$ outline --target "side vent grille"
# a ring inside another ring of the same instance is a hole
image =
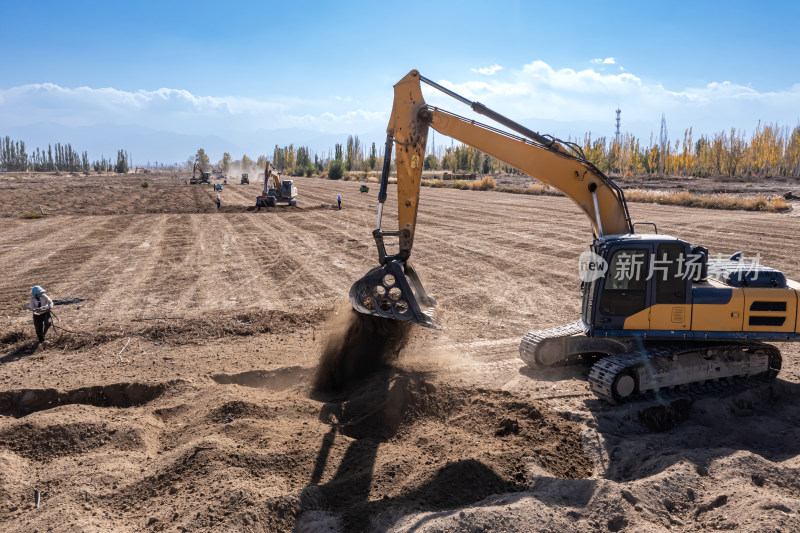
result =
[[[782,326],[787,318],[785,317],[780,317],[758,316],[750,316],[749,319],[749,325],[754,326]]]
[[[787,306],[785,301],[780,302],[758,301],[754,301],[750,307],[750,311],[786,312]]]

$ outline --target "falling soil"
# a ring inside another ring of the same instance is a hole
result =
[[[348,306],[335,312],[328,321],[327,326],[331,332],[325,341],[322,352],[312,383],[313,388],[323,391],[330,391],[339,389],[350,381],[361,378],[383,367],[396,358],[407,342],[411,323],[387,319],[359,313]]]

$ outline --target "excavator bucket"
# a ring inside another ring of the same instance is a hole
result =
[[[439,329],[435,312],[436,301],[427,295],[412,265],[395,259],[382,266],[374,268],[350,288],[350,298],[353,308],[360,313],[379,316],[385,318],[412,322],[427,327]]]

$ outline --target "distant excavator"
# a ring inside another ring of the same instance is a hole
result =
[[[194,165],[192,176],[189,181],[190,184],[211,184],[211,173],[204,171],[202,167],[196,162]]]
[[[782,342],[800,341],[800,317],[798,313],[799,283],[789,280],[777,270],[746,261],[739,252],[728,259],[710,259],[706,248],[658,232],[654,223],[632,223],[622,190],[585,157],[578,145],[532,131],[477,102],[473,102],[412,71],[394,86],[395,94],[387,135],[379,196],[377,227],[373,232],[380,264],[352,286],[349,298],[354,309],[361,313],[438,328],[434,299],[427,294],[410,260],[415,233],[422,172],[429,128],[470,145],[563,192],[583,212],[592,225],[594,241],[582,255],[582,312],[578,321],[551,329],[530,331],[523,337],[519,349],[522,360],[535,369],[566,365],[586,360],[595,361],[588,376],[591,388],[599,397],[615,403],[665,389],[690,391],[710,383],[719,386],[777,376],[782,364],[779,349],[763,341]],[[425,104],[421,89],[421,81],[470,106],[475,111],[512,130],[515,134]],[[393,151],[396,143],[398,230],[386,231],[380,229]],[[399,237],[398,253],[386,254],[385,237]],[[652,224],[653,233],[635,233],[635,224]],[[546,272],[532,270],[531,276],[546,276]]]
[[[262,194],[257,197],[256,202],[256,207],[274,207],[280,202],[285,202],[290,206],[296,206],[297,188],[293,185],[293,181],[288,179],[282,179],[279,172],[272,167],[271,163],[267,161],[265,168],[264,188]]]

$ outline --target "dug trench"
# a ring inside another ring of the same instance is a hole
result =
[[[0,509],[0,520],[14,529],[30,529],[44,523],[57,528],[76,524],[64,509],[82,509],[82,526],[104,529],[124,522],[136,529],[314,531],[326,520],[345,532],[382,529],[405,513],[451,509],[477,502],[492,495],[525,491],[532,485],[528,473],[532,467],[557,479],[580,479],[592,476],[593,464],[583,451],[580,425],[567,420],[523,394],[453,386],[425,373],[394,365],[395,356],[403,360],[406,337],[396,330],[378,351],[350,352],[349,369],[364,369],[362,357],[378,357],[369,372],[337,373],[336,385],[319,390],[321,369],[329,370],[337,350],[328,342],[317,370],[295,366],[210,375],[204,380],[144,388],[136,383],[68,391],[17,391],[4,396],[6,414],[28,414],[23,418],[6,422],[0,440],[0,488],[8,505]],[[364,346],[346,318],[345,333],[333,329],[336,347]],[[44,493],[44,506],[32,514],[34,487]],[[375,335],[377,329],[355,329]]]

